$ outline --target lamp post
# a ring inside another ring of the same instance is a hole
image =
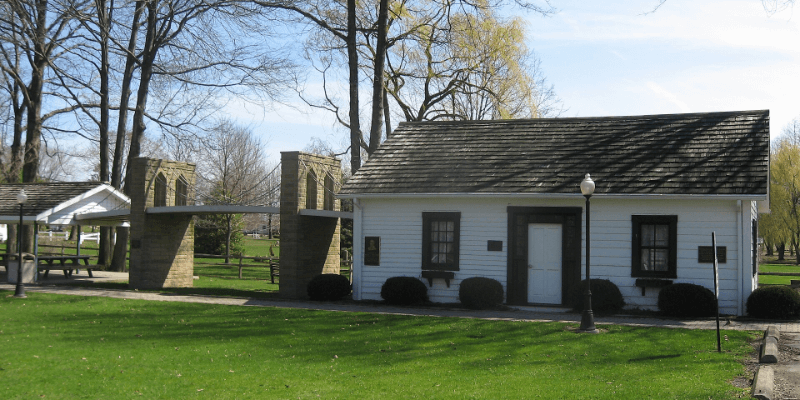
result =
[[[17,242],[18,246],[18,259],[17,278],[14,297],[21,298],[26,298],[25,290],[23,282],[23,275],[22,271],[23,267],[22,251],[23,223],[23,206],[27,199],[27,195],[22,188],[16,197],[16,198],[20,208],[20,218],[19,225],[17,229],[18,233],[18,238]]]
[[[580,185],[581,192],[586,199],[586,238],[585,242],[586,256],[585,265],[586,263],[586,277],[587,283],[585,295],[584,309],[582,315],[581,324],[577,332],[588,333],[598,333],[594,323],[591,301],[590,254],[590,199],[595,189],[595,185],[588,172]]]

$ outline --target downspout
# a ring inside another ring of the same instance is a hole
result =
[[[742,297],[744,280],[743,275],[744,251],[744,237],[742,229],[743,225],[743,204],[742,200],[737,200],[738,215],[737,218],[737,230],[738,248],[737,277],[737,315],[739,316],[743,315],[743,309],[742,305],[743,299]]]
[[[363,241],[362,237],[363,233],[363,209],[359,199],[357,198],[353,198],[354,210],[353,237],[353,242],[352,269],[351,271],[353,279],[352,283],[353,287],[353,300],[362,300],[362,272],[363,248],[362,250]]]

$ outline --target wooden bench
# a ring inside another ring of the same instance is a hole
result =
[[[270,271],[270,275],[271,283],[274,284],[275,282],[275,277],[279,277],[279,261],[274,257],[253,257],[254,261],[259,262],[264,262],[268,264]],[[242,279],[242,258],[246,258],[241,256],[239,263],[239,278]]]

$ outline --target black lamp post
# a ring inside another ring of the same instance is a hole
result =
[[[22,271],[23,267],[22,251],[23,223],[23,205],[27,200],[27,196],[23,188],[16,196],[17,201],[20,206],[20,221],[17,229],[18,233],[18,238],[17,242],[18,246],[18,259],[17,278],[14,297],[21,298],[27,298],[23,282],[23,275]]]
[[[591,301],[590,254],[590,199],[595,189],[595,184],[588,173],[580,184],[581,191],[586,200],[586,238],[585,242],[586,256],[585,265],[586,263],[586,276],[587,284],[586,288],[584,308],[581,320],[581,324],[577,332],[586,333],[598,333],[594,323]]]

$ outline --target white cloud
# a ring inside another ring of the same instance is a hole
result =
[[[654,82],[647,82],[647,87],[654,93],[658,96],[668,101],[674,105],[678,107],[681,112],[685,113],[692,112],[690,108],[686,103],[682,101],[673,93],[665,89],[661,86]]]

